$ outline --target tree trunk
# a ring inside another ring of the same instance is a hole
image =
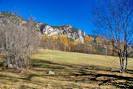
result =
[[[6,58],[5,65],[4,66],[8,68],[13,68],[19,70],[25,69],[29,68],[30,65],[31,67],[30,62],[31,64],[30,59],[25,59],[22,57],[21,57],[7,56]]]
[[[121,73],[126,72],[127,68],[127,64],[128,58],[127,60],[128,55],[127,57],[127,51],[123,51],[122,53],[121,50],[119,54],[120,66],[120,71]]]

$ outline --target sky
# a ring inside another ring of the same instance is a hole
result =
[[[46,23],[52,25],[65,25],[63,24],[71,25],[84,31],[89,34],[91,34],[93,33],[93,29],[95,29],[95,27],[92,22],[90,16],[91,18],[91,13],[93,6],[97,5],[96,4],[96,0],[0,0],[0,11],[9,11],[14,12],[18,14],[26,19],[27,19],[31,16],[34,17],[37,22],[41,22]]]

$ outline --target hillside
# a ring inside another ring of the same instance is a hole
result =
[[[88,54],[76,53],[70,52],[66,52],[51,50],[44,50],[42,49],[38,51],[38,53],[33,55],[32,58],[33,65],[32,70],[28,70],[28,72],[20,73],[18,71],[14,70],[2,70],[0,66],[0,88],[3,89],[11,89],[9,88],[18,89],[121,89],[125,89],[132,88],[133,80],[133,74],[132,76],[133,71],[131,70],[133,67],[132,63],[133,61],[132,59],[129,59],[128,72],[129,73],[124,73],[122,74],[117,72],[119,67],[117,58],[109,56],[105,56]],[[107,61],[106,57],[107,58],[109,59]]]
[[[84,42],[84,36],[86,35],[85,32],[70,25],[69,25],[53,26],[45,23],[39,22],[34,21],[32,18],[32,17],[27,20],[20,16],[14,13],[10,12],[1,12],[0,15],[0,23],[3,24],[9,24],[11,23],[19,25],[25,25],[30,21],[32,21],[33,26],[37,29],[36,30],[43,34],[50,35],[48,36],[58,35],[62,35],[62,34],[68,37],[69,38],[73,39],[74,40],[79,39],[83,44]]]

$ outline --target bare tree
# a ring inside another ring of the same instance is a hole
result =
[[[22,69],[29,68],[31,64],[31,60],[30,57],[32,53],[38,46],[39,40],[39,36],[38,34],[30,23],[31,22],[27,23],[27,26],[18,26],[14,24],[9,24],[3,25],[5,24],[0,25],[0,46],[3,51],[4,49],[4,54],[6,54],[5,57],[5,66],[10,67],[8,68]]]
[[[96,8],[93,12],[94,17],[93,20],[95,24],[95,26],[99,29],[94,31],[97,33],[98,33],[99,36],[102,36],[107,38],[111,40],[112,40],[112,44],[115,51],[113,52],[117,52],[118,56],[119,56],[120,64],[120,72],[125,72],[127,68],[128,58],[128,50],[129,44],[132,44],[133,34],[132,24],[133,20],[133,9],[132,4],[133,6],[133,1],[131,0],[104,0],[102,4],[103,5],[98,8]]]

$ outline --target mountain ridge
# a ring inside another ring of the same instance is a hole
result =
[[[63,25],[57,26],[51,25],[41,22],[37,22],[32,19],[34,18],[30,18],[30,20],[24,19],[24,18],[20,16],[15,13],[7,11],[3,12],[1,12],[0,15],[0,23],[3,24],[9,24],[11,23],[19,25],[24,25],[28,23],[30,21],[32,21],[34,26],[38,32],[39,30],[42,35],[45,34],[49,36],[55,35],[59,36],[57,35],[64,35],[68,37],[69,38],[74,39],[72,40],[77,40],[77,39],[82,43],[84,43],[84,38],[86,34],[83,30],[78,29],[70,25]]]

